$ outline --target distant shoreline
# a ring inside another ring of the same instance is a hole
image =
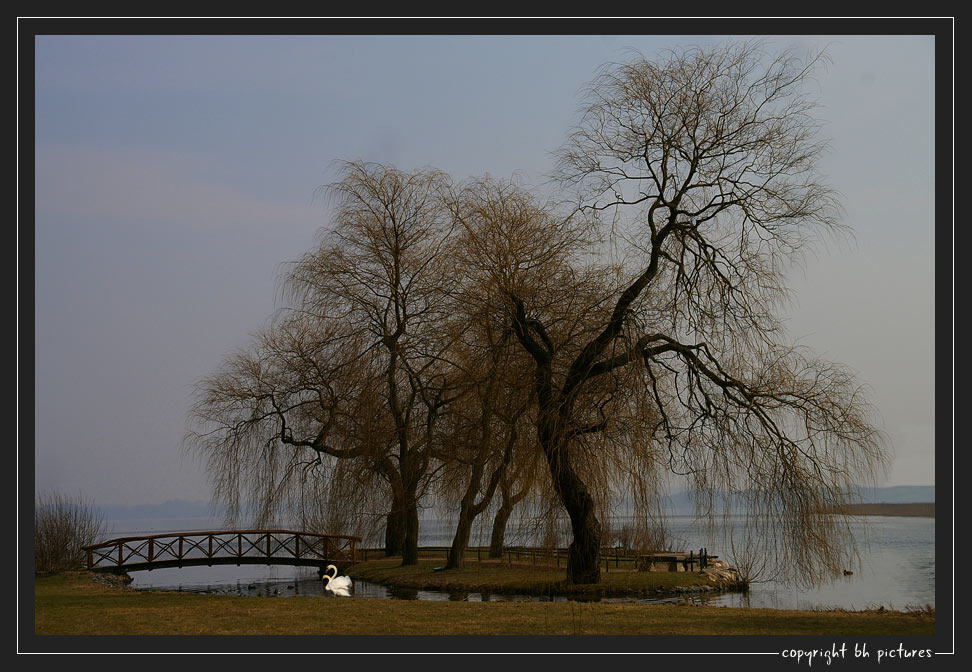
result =
[[[900,504],[882,503],[868,503],[864,504],[847,505],[842,508],[843,513],[849,515],[881,516],[935,517],[935,503],[904,503]]]

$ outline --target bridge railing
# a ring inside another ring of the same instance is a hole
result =
[[[114,539],[84,547],[87,554],[87,566],[89,570],[136,566],[177,565],[182,563],[197,564],[208,561],[232,562],[236,560],[251,562],[263,560],[297,564],[320,564],[325,561],[357,563],[357,545],[362,539],[348,535],[321,534],[290,530],[269,529],[265,530],[232,530],[167,533]]]

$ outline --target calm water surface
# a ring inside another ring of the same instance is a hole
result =
[[[676,598],[602,598],[598,601],[672,602],[687,599],[713,605],[787,609],[816,609],[839,608],[856,610],[881,607],[899,609],[935,604],[935,527],[933,518],[901,517],[869,517],[866,524],[868,545],[862,553],[863,567],[815,590],[796,589],[771,582],[753,583],[748,593],[722,593],[706,597]],[[284,566],[226,566],[177,568],[132,572],[133,586],[139,589],[197,592],[259,597],[318,596],[330,599],[340,599],[325,591],[315,569]],[[362,581],[354,581],[353,598],[488,601],[510,600],[563,601],[564,597],[454,593],[390,589]],[[114,536],[135,535],[167,532],[220,529],[220,523],[208,518],[148,519],[109,522]],[[724,552],[701,532],[689,516],[672,516],[669,521],[671,535],[685,549],[707,548],[709,552],[731,561]],[[431,525],[420,541],[420,545],[443,546],[452,542],[448,524]]]

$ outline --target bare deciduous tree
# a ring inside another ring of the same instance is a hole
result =
[[[391,506],[385,521],[387,553],[402,554],[404,565],[417,562],[418,502],[427,483],[434,449],[432,438],[438,416],[453,397],[441,354],[447,346],[441,327],[449,318],[444,302],[452,276],[440,249],[447,242],[450,218],[445,215],[441,193],[448,180],[441,172],[427,169],[407,173],[383,166],[351,162],[340,164],[340,180],[325,189],[333,204],[332,227],[325,232],[319,247],[292,264],[283,286],[291,303],[254,351],[231,358],[219,373],[201,383],[188,443],[203,451],[209,461],[209,473],[217,494],[233,503],[242,491],[256,496],[269,513],[279,502],[278,494],[308,484],[300,470],[319,465],[328,457],[353,460],[359,468],[339,472],[358,483],[373,484],[375,474],[382,480]]]
[[[711,517],[744,501],[749,538],[789,576],[811,584],[847,565],[854,550],[847,520],[839,512],[857,484],[867,484],[888,458],[865,391],[849,370],[789,344],[780,315],[787,301],[786,273],[820,236],[844,234],[837,197],[816,172],[823,144],[808,86],[824,58],[767,53],[759,42],[670,52],[663,58],[609,65],[592,81],[582,118],[559,153],[558,178],[576,200],[569,208],[547,203],[515,182],[483,178],[454,189],[446,175],[430,169],[408,172],[357,162],[341,164],[341,179],[327,190],[334,203],[333,224],[318,248],[294,263],[284,283],[291,304],[252,350],[231,358],[218,374],[202,383],[190,438],[207,456],[217,493],[257,492],[268,516],[284,494],[297,502],[306,487],[318,503],[343,492],[355,507],[373,507],[377,492],[389,502],[385,550],[402,553],[405,565],[417,562],[418,504],[438,470],[461,511],[452,563],[460,563],[470,522],[500,490],[497,523],[533,484],[531,461],[514,449],[524,436],[518,424],[529,417],[551,488],[534,487],[540,502],[551,489],[571,524],[567,577],[572,584],[598,582],[603,521],[620,498],[647,522],[637,533],[664,535],[659,503],[670,475],[680,475],[696,490],[699,512]],[[304,512],[323,520],[334,514],[309,508]]]
[[[721,494],[746,497],[784,565],[811,582],[834,572],[847,560],[848,522],[829,513],[847,498],[850,484],[869,480],[886,457],[864,392],[847,370],[786,345],[779,313],[786,297],[786,268],[818,233],[840,233],[837,199],[815,172],[822,147],[806,86],[822,57],[799,60],[791,54],[767,55],[758,43],[674,52],[654,62],[641,57],[605,68],[592,83],[583,117],[560,153],[559,177],[580,196],[573,218],[592,217],[606,244],[585,249],[591,259],[608,252],[596,291],[560,272],[554,284],[575,288],[573,312],[587,311],[585,327],[560,340],[550,335],[558,324],[544,302],[551,279],[535,280],[544,270],[530,263],[534,258],[559,259],[580,269],[578,251],[562,252],[567,222],[536,211],[529,238],[541,242],[537,248],[522,247],[495,265],[523,270],[524,282],[497,282],[508,298],[511,324],[519,341],[535,362],[539,438],[557,492],[572,524],[567,580],[576,583],[598,582],[601,526],[597,513],[599,467],[616,452],[595,439],[619,416],[644,420],[639,440],[656,447],[642,454],[643,467],[684,474],[707,502]],[[491,203],[509,202],[504,194],[492,194]]]

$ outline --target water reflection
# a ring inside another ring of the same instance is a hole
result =
[[[373,588],[382,590],[386,593],[386,597],[391,597],[396,599],[409,600],[418,600],[418,591],[413,589],[403,588],[396,588],[388,589],[377,585]],[[363,585],[370,586],[373,584],[367,584],[367,582],[359,581],[354,585]]]

